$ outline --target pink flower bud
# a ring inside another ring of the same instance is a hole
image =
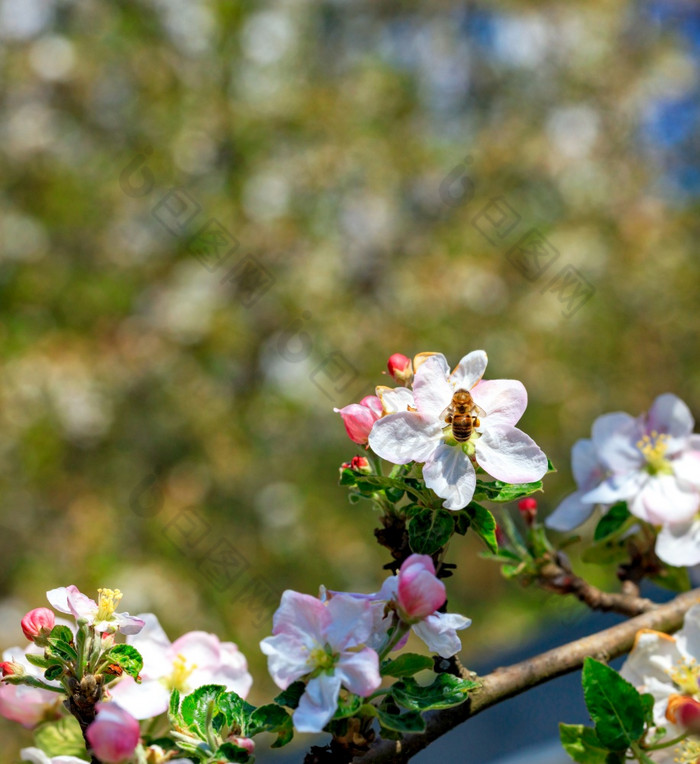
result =
[[[55,616],[52,610],[44,607],[40,607],[29,611],[24,617],[21,622],[21,627],[24,634],[27,639],[33,642],[40,636],[48,636],[55,625]]]
[[[369,461],[366,457],[354,456],[350,462],[346,462],[342,464],[342,469],[350,469],[354,471],[366,474],[370,474],[371,472]]]
[[[527,525],[532,526],[536,520],[537,514],[537,502],[534,498],[528,497],[519,501],[518,507],[522,517]]]
[[[228,738],[228,742],[232,743],[240,748],[242,748],[252,755],[255,749],[255,742],[250,738],[232,735]]]
[[[388,359],[387,366],[390,375],[400,384],[407,387],[411,383],[413,376],[413,368],[411,359],[400,353],[395,353]]]
[[[692,734],[700,734],[700,703],[691,697],[675,694],[670,696],[668,703],[666,714],[666,718],[671,722],[680,726]]]
[[[380,399],[375,396],[367,396],[358,404],[351,404],[340,409],[334,409],[335,412],[340,413],[348,436],[354,442],[360,445],[366,445],[373,425],[382,415],[382,405]]]
[[[96,705],[97,717],[87,728],[86,737],[95,756],[107,764],[120,764],[131,756],[138,744],[140,737],[139,722],[114,702],[101,702]]]
[[[444,584],[437,579],[433,562],[430,556],[414,554],[405,560],[400,569],[398,576],[398,603],[402,618],[409,623],[419,621],[432,614],[442,606],[446,600],[446,590]]]

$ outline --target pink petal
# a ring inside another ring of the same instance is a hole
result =
[[[99,607],[96,602],[78,590],[76,586],[72,585],[66,588],[67,594],[67,601],[69,609],[72,615],[77,619],[83,617],[93,619]]]
[[[643,431],[638,420],[623,412],[615,412],[600,416],[595,421],[592,428],[592,439],[600,461],[605,467],[615,472],[624,472],[639,468],[644,461],[636,444],[643,435]]]
[[[675,453],[684,446],[694,427],[694,420],[689,408],[682,400],[673,394],[668,393],[658,396],[655,400],[648,414],[646,432],[650,433],[654,431],[670,435],[669,444],[669,453]]]
[[[170,656],[182,655],[188,664],[194,664],[200,669],[212,666],[218,666],[220,662],[220,641],[215,635],[201,631],[191,631],[174,641],[168,652]]]
[[[285,590],[282,596],[280,605],[273,617],[273,634],[287,634],[295,636],[305,643],[311,645],[325,642],[325,632],[331,621],[331,616],[326,607],[321,601],[314,597],[291,590]]]
[[[466,628],[471,624],[471,620],[460,615],[454,614],[435,613],[412,627],[415,634],[426,643],[430,650],[445,658],[453,657],[461,648],[461,642],[455,631]]]
[[[684,522],[693,518],[700,505],[700,494],[695,490],[678,481],[674,476],[661,474],[649,478],[643,488],[630,504],[629,508],[631,513],[638,517],[651,523],[664,525],[672,523]]]
[[[422,364],[416,373],[413,386],[413,391],[418,411],[422,418],[429,420],[437,420],[451,402],[454,391],[447,378],[439,358],[435,356],[431,356]]]
[[[482,378],[487,365],[487,354],[482,350],[477,350],[469,353],[462,358],[454,370],[451,375],[450,380],[455,389],[471,390]]]
[[[567,532],[579,526],[589,518],[593,511],[595,504],[584,502],[582,501],[583,491],[578,491],[571,494],[563,500],[555,510],[545,519],[545,525],[551,529],[563,532]]]
[[[368,599],[359,599],[347,594],[341,594],[334,595],[325,607],[330,615],[330,622],[324,633],[325,639],[336,651],[364,643],[371,633],[373,624],[372,605]]]
[[[417,414],[410,412],[402,412],[384,417],[376,422],[369,436],[369,444],[374,453],[386,460],[396,464],[406,464],[412,461],[424,462],[428,460],[438,446],[442,432],[438,422],[425,422]]]
[[[439,496],[445,500],[443,507],[452,510],[458,510],[464,508],[472,499],[476,485],[476,477],[473,465],[461,448],[449,446],[441,443],[430,460],[423,466],[423,476],[426,486],[430,488]]]
[[[235,691],[242,699],[246,697],[252,685],[252,677],[247,669],[247,662],[244,656],[232,642],[221,643],[222,662],[218,667],[210,670],[210,678],[203,683],[224,684],[229,691]]]
[[[446,600],[446,594],[445,585],[436,578],[434,566],[430,557],[426,555],[413,555],[404,562],[399,573],[398,592],[398,601],[402,611],[410,619],[420,619],[432,614],[442,606]]]
[[[359,404],[370,409],[374,414],[375,418],[379,418],[382,414],[382,403],[379,397],[375,395],[370,395],[364,397]]]
[[[482,418],[488,421],[488,426],[508,425],[513,427],[519,420],[527,407],[527,393],[521,382],[514,380],[482,380],[470,391],[474,401],[484,413]],[[483,421],[481,426],[486,426]]]
[[[279,634],[263,639],[260,643],[260,649],[268,658],[268,670],[275,684],[282,689],[286,689],[290,684],[314,669],[314,665],[310,658],[309,648],[302,641],[295,637],[287,634]]]
[[[532,439],[517,428],[504,426],[486,429],[475,445],[475,453],[478,464],[488,473],[496,479],[511,483],[533,482],[540,479],[546,474],[548,467],[547,457]]]
[[[345,687],[353,693],[365,697],[369,695],[380,686],[381,682],[379,671],[379,661],[377,653],[373,650],[367,647],[357,652],[347,652],[341,655],[335,669],[335,673]]]
[[[333,411],[341,415],[348,437],[354,442],[358,444],[363,445],[367,443],[367,439],[374,423],[381,414],[381,407],[378,413],[363,405],[355,403]]]
[[[293,714],[293,720],[294,726],[298,731],[316,733],[321,732],[335,712],[341,683],[340,677],[323,674],[313,679],[307,685],[306,690]]]

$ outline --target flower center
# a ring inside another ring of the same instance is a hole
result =
[[[110,621],[116,608],[123,596],[119,589],[114,590],[101,587],[98,591],[98,609],[95,618],[96,621]]]
[[[646,468],[648,473],[652,475],[661,474],[673,474],[673,470],[669,461],[666,457],[669,435],[652,431],[650,435],[644,435],[642,439],[637,442],[637,447],[647,462]]]
[[[696,764],[700,759],[700,742],[696,740],[688,740],[684,742],[683,747],[676,750],[679,756],[673,760],[681,764]]]
[[[173,670],[169,677],[166,677],[164,682],[170,691],[176,689],[182,692],[188,692],[188,684],[187,680],[197,667],[194,663],[188,665],[186,659],[182,654],[178,654],[173,662]]]
[[[329,645],[325,645],[324,647],[318,647],[310,651],[310,658],[315,667],[312,673],[315,675],[328,671],[333,668],[335,661],[335,657]]]
[[[696,696],[700,691],[700,668],[694,658],[689,663],[681,662],[673,669],[668,672],[670,677],[676,686],[680,689],[683,694],[690,696]]]

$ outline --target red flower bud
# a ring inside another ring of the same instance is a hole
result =
[[[351,404],[340,409],[334,409],[335,413],[340,413],[348,435],[351,440],[360,445],[366,444],[373,425],[382,415],[382,405],[380,399],[375,396],[367,396],[358,404]]]
[[[692,734],[700,734],[700,703],[691,697],[682,695],[671,695],[669,699],[666,713],[666,717],[669,721],[682,727]]]
[[[529,497],[523,499],[518,502],[518,507],[522,517],[527,525],[533,525],[537,516],[537,501],[533,498]]]
[[[3,677],[12,675],[21,674],[25,673],[23,667],[19,664],[13,661],[9,661],[5,662],[0,662],[0,671]]]
[[[400,384],[407,387],[411,383],[413,376],[413,368],[411,359],[400,353],[395,353],[388,359],[387,366],[390,375]]]
[[[21,622],[21,627],[24,634],[27,639],[33,642],[40,636],[48,636],[55,625],[55,615],[50,609],[42,607],[29,611],[24,617]]]
[[[345,462],[341,465],[343,469],[350,469],[354,471],[366,474],[370,474],[371,472],[369,461],[366,457],[354,456],[350,462]]]
[[[227,740],[232,743],[236,746],[245,750],[252,755],[255,749],[255,742],[251,738],[243,737],[235,735],[231,735]]]

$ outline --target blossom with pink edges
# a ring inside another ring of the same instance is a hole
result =
[[[397,585],[397,601],[402,619],[407,623],[419,622],[436,611],[446,602],[446,590],[444,584],[436,577],[434,563],[430,556],[414,554],[405,560],[399,571]]]
[[[548,464],[546,456],[533,440],[515,426],[524,412],[527,404],[527,395],[523,384],[514,380],[482,380],[487,363],[486,352],[479,350],[464,356],[452,373],[443,354],[426,354],[417,367],[413,385],[414,406],[384,416],[376,422],[369,436],[369,445],[378,456],[396,464],[406,464],[412,461],[423,463],[423,477],[427,486],[443,499],[446,509],[460,510],[471,501],[476,487],[476,474],[472,460],[496,479],[515,484],[539,480],[547,473]],[[456,442],[445,419],[454,394],[458,389],[471,393],[479,421],[467,443]]]
[[[21,627],[26,638],[32,642],[40,636],[48,636],[55,625],[55,616],[53,611],[41,606],[30,611],[22,618]]]
[[[189,693],[198,687],[207,684],[223,685],[245,698],[252,684],[252,678],[248,671],[246,658],[233,642],[221,642],[215,635],[201,631],[195,631],[187,633],[171,643],[154,614],[146,613],[139,616],[145,625],[137,635],[129,636],[126,642],[139,650],[144,662],[140,675],[142,680],[139,685],[131,676],[124,676],[115,684],[109,685],[109,693],[111,697],[137,719],[151,718],[167,711],[171,691],[176,688],[183,694]]]
[[[92,751],[96,757],[107,764],[120,764],[128,759],[133,753],[139,743],[140,735],[140,728],[137,720],[117,704],[112,702],[101,702],[96,705],[97,718],[87,728],[85,735]]]
[[[144,626],[143,621],[126,613],[116,613],[116,607],[123,596],[118,589],[98,589],[98,603],[91,599],[86,595],[80,592],[75,585],[53,589],[47,592],[47,598],[54,609],[60,612],[72,615],[77,620],[84,620],[99,633],[114,633],[118,631],[126,635],[138,633]]]
[[[407,386],[413,380],[413,366],[410,358],[400,353],[395,353],[390,356],[387,363],[387,368],[390,375],[400,384]]]
[[[366,445],[369,434],[374,424],[382,414],[381,402],[377,396],[366,396],[358,403],[350,404],[341,409],[333,408],[335,412],[340,414],[349,438],[354,442],[360,445]]]
[[[32,728],[46,719],[56,716],[56,710],[62,698],[59,694],[39,688],[0,682],[0,715],[27,728]],[[30,663],[26,657],[27,653],[42,655],[43,651],[32,644],[25,649],[14,647],[5,650],[2,655],[3,665],[8,664],[11,674],[24,674],[38,679],[51,686],[60,687],[59,683],[45,680],[43,676],[43,670]]]
[[[341,686],[365,698],[380,686],[379,657],[373,649],[362,646],[370,636],[373,628],[373,615],[370,601],[339,593],[324,602],[312,596],[288,590],[283,593],[281,603],[273,618],[273,635],[260,642],[261,651],[268,657],[268,669],[278,687],[285,689],[296,680],[307,678],[306,690],[293,714],[294,725],[300,732],[320,732],[334,714]]]

